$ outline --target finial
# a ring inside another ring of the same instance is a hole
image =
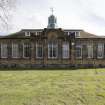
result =
[[[54,11],[53,9],[54,8],[50,8],[52,13],[52,16]]]

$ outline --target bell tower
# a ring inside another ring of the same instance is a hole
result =
[[[57,19],[53,14],[54,11],[52,7],[51,10],[52,14],[48,17],[48,24],[47,28],[52,29],[57,28]]]

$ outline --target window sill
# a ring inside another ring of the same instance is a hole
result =
[[[97,59],[104,59],[104,57],[97,57]]]
[[[8,57],[1,57],[1,59],[8,59]]]
[[[47,58],[50,60],[59,59],[57,57],[55,58]]]
[[[76,57],[76,59],[84,59],[81,57]]]
[[[64,60],[71,59],[69,58],[61,58]]]
[[[45,58],[43,58],[37,57],[34,59],[41,60]]]

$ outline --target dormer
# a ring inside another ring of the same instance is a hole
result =
[[[31,35],[30,32],[25,32],[25,36],[30,36]]]

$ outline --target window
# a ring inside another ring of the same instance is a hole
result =
[[[42,58],[43,56],[43,45],[41,44],[36,43],[36,58]]]
[[[76,58],[82,58],[82,45],[76,45]]]
[[[64,42],[62,46],[62,54],[63,58],[69,58],[69,43],[68,42]]]
[[[35,33],[36,37],[37,35],[41,35],[42,32],[40,31],[36,31]]]
[[[38,34],[38,32],[35,32],[36,37]]]
[[[49,43],[48,46],[48,58],[57,58],[58,54],[58,47],[57,43]]]
[[[74,39],[75,37],[75,32],[71,31],[70,33],[69,31],[69,36]]]
[[[25,36],[30,36],[30,32],[25,32]]]
[[[78,37],[80,36],[80,32],[75,32],[75,36]]]
[[[19,56],[19,51],[18,44],[14,43],[12,43],[12,58],[18,58]]]
[[[42,32],[38,32],[38,33],[40,36]]]
[[[88,54],[88,58],[93,58],[93,45],[92,44],[88,44],[87,46]]]
[[[70,32],[67,32],[68,37],[70,34]]]
[[[1,58],[7,58],[8,56],[7,44],[2,43],[1,46]]]
[[[29,58],[31,55],[31,51],[30,44],[28,43],[24,43],[23,46],[23,57],[25,58]]]
[[[102,43],[98,43],[97,52],[97,58],[103,58],[104,56],[104,44]]]
[[[65,35],[69,35],[69,32],[64,32]]]

